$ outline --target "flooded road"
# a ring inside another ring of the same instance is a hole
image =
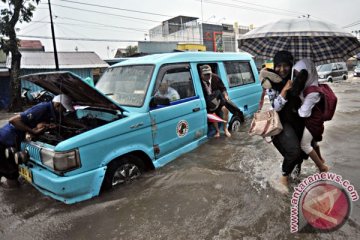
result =
[[[163,168],[145,174],[142,178],[135,182],[104,193],[93,199],[72,205],[66,205],[44,196],[28,184],[23,184],[20,189],[12,190],[0,189],[0,239],[154,239],[360,239],[360,201],[354,202],[350,219],[338,230],[332,233],[294,234],[290,233],[290,196],[281,194],[275,190],[272,183],[280,176],[282,158],[273,146],[260,138],[247,136],[248,125],[243,130],[229,139],[211,139],[197,149],[180,157]],[[360,193],[360,79],[350,79],[345,82],[333,83],[332,86],[339,99],[337,111],[333,120],[326,123],[324,139],[320,144],[322,152],[332,171],[341,175],[355,186],[356,190]],[[311,161],[304,161],[301,179],[317,172],[315,166]],[[298,185],[293,182],[292,186]]]

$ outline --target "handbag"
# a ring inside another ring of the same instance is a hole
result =
[[[207,107],[209,111],[215,111],[222,103],[221,91],[217,90],[211,94],[207,97]]]
[[[278,113],[274,110],[267,110],[269,111],[256,112],[251,123],[249,131],[249,135],[254,136],[252,135],[257,135],[261,136],[265,138],[266,137],[274,136],[280,133],[283,129]]]

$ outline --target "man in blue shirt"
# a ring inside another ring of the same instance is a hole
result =
[[[17,179],[18,177],[18,169],[13,158],[6,158],[5,149],[11,147],[18,149],[20,144],[25,138],[25,134],[28,133],[32,135],[38,135],[44,132],[46,129],[55,127],[54,124],[59,117],[63,112],[65,108],[68,111],[73,111],[72,102],[68,96],[62,94],[57,96],[50,102],[46,102],[40,103],[11,118],[7,124],[0,128],[0,181],[2,176],[3,176],[7,179],[6,184],[7,187],[14,187],[18,185]]]

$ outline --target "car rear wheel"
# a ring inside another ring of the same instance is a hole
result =
[[[110,189],[116,186],[129,183],[138,178],[139,178],[144,171],[145,167],[143,161],[139,157],[132,155],[128,155],[112,161],[108,165],[108,166],[103,183],[103,189]]]

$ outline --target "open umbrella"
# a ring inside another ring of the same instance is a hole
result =
[[[360,52],[360,43],[355,36],[339,28],[333,24],[308,18],[297,18],[295,19],[283,19],[276,22],[264,25],[249,32],[240,37],[239,42],[239,48],[259,58],[266,59],[272,59],[276,53],[281,50],[287,50],[293,54],[295,60],[299,60],[303,58],[309,58],[318,64],[344,61]]]

